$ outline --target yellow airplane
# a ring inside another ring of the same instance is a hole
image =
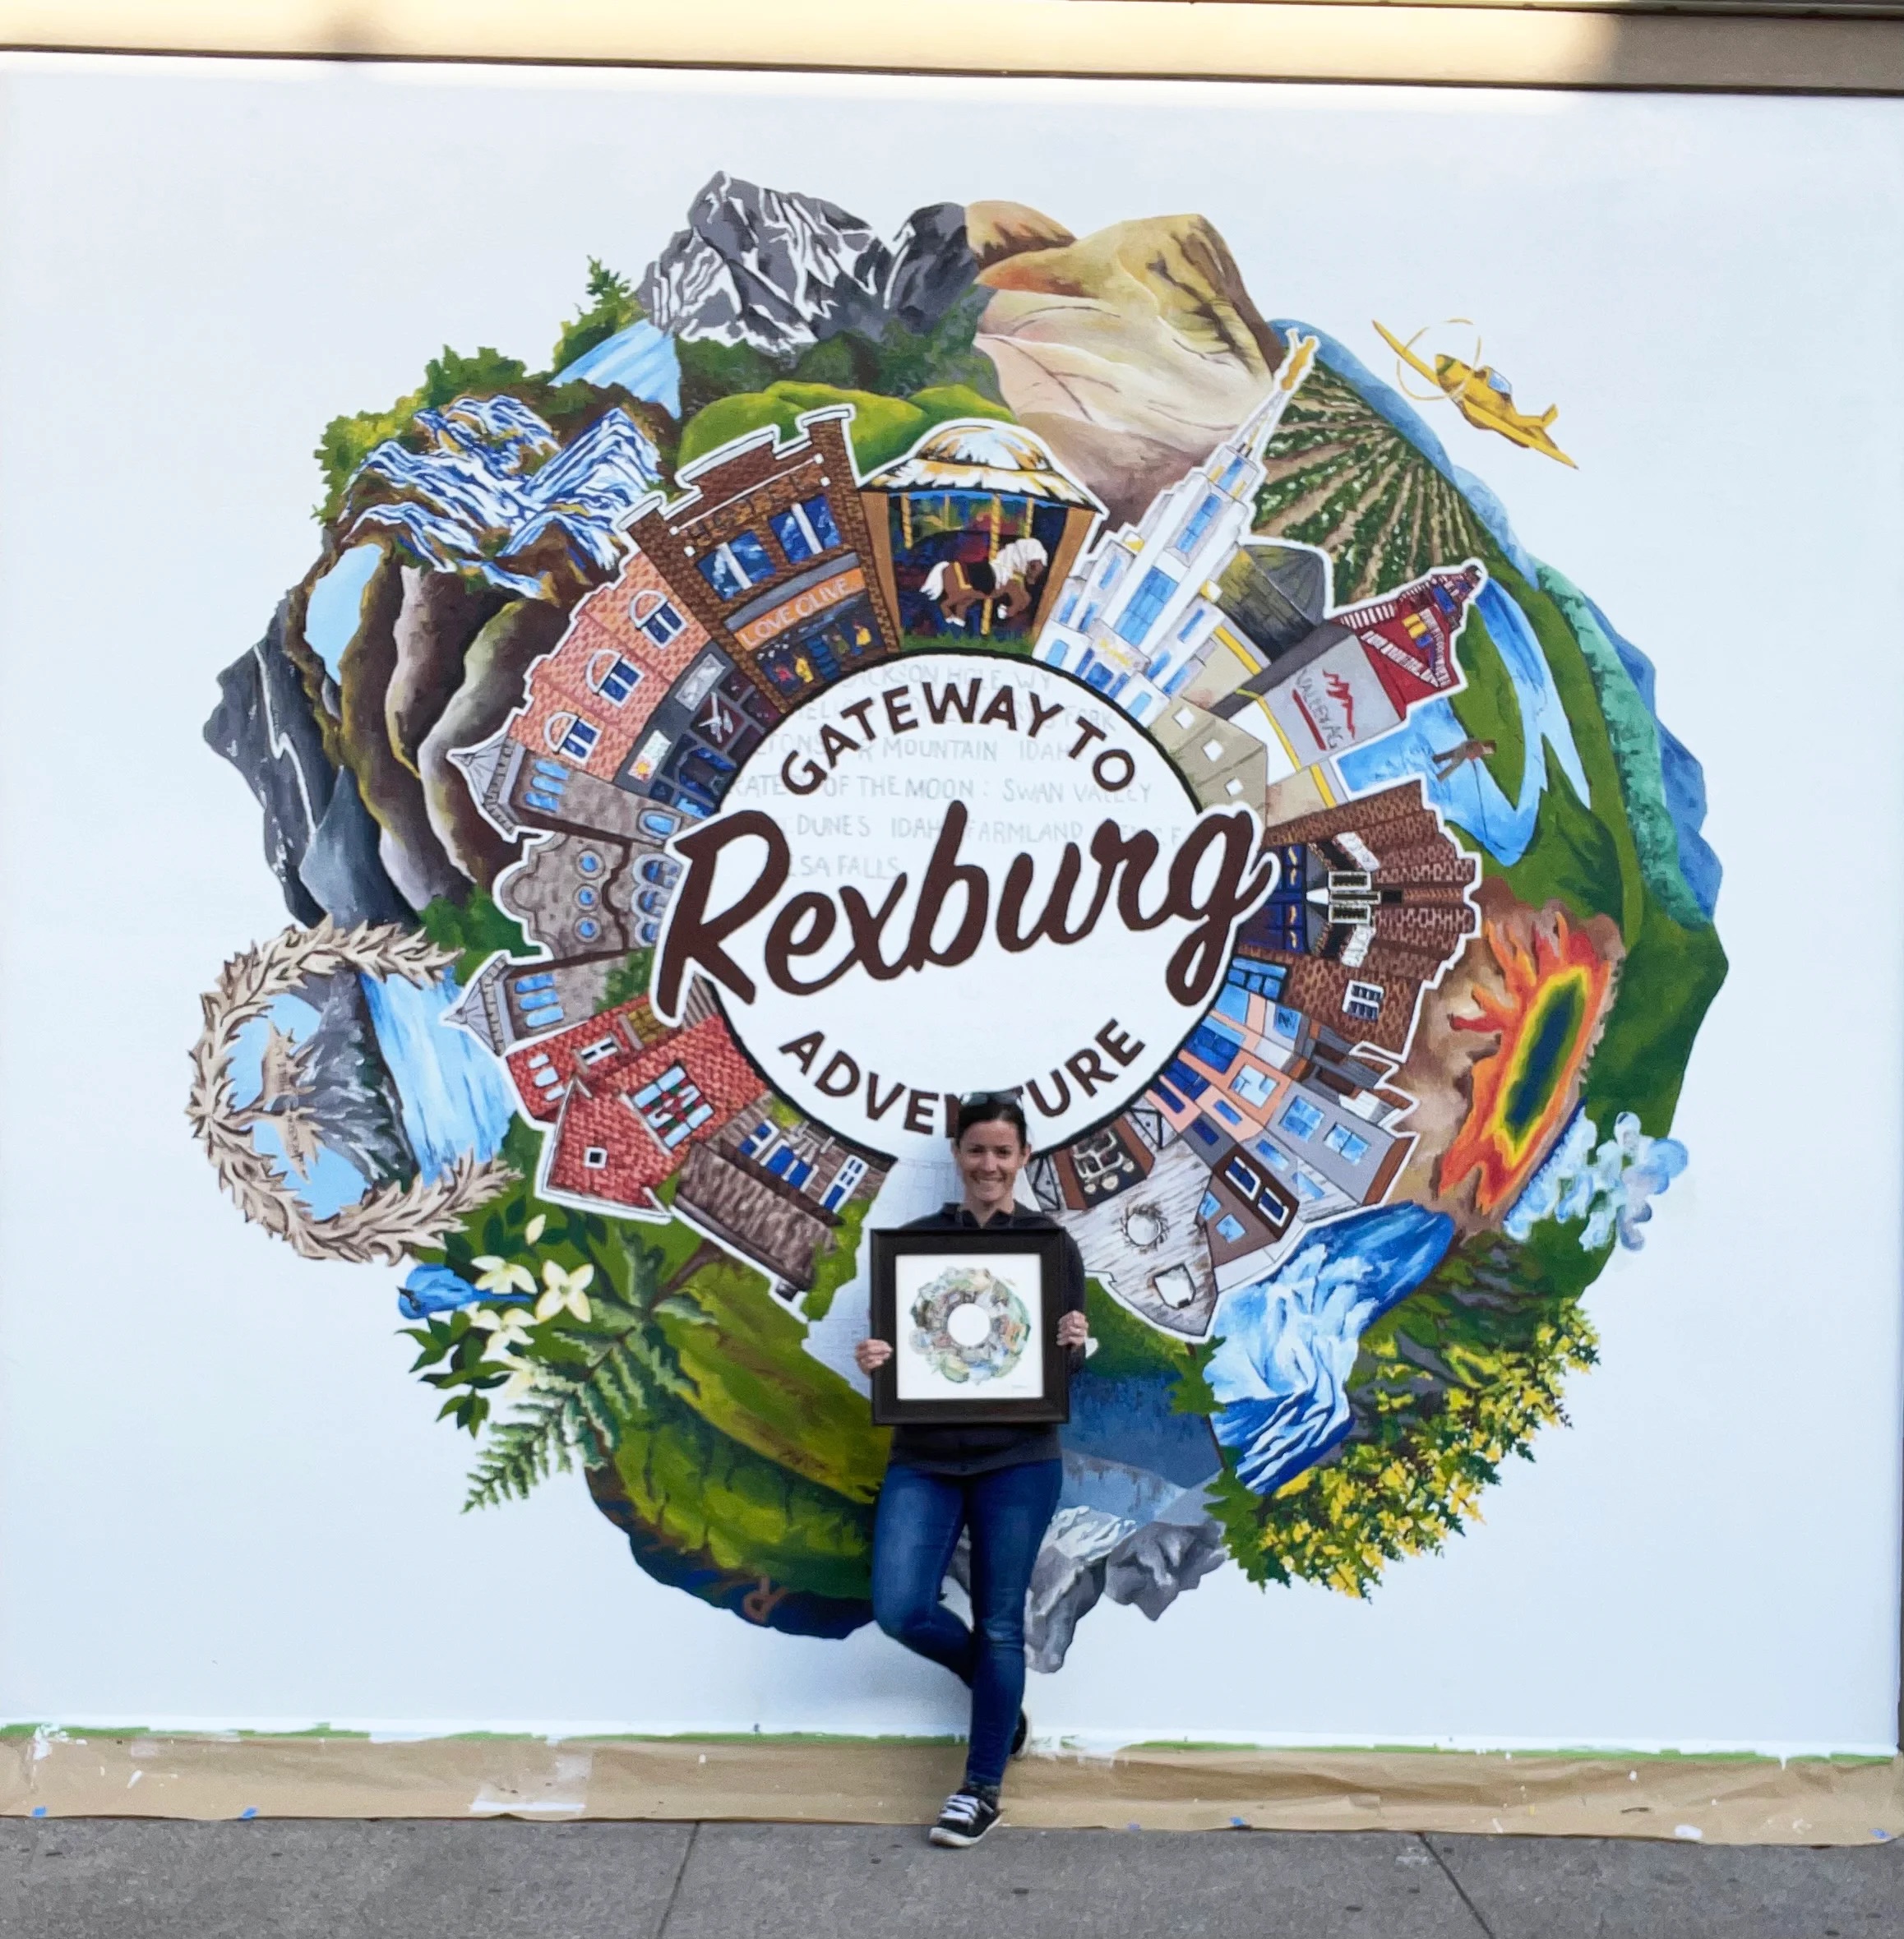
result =
[[[1515,409],[1509,381],[1489,367],[1472,365],[1447,355],[1437,354],[1431,367],[1412,352],[1413,338],[1404,344],[1377,321],[1373,326],[1407,365],[1432,382],[1475,427],[1498,433],[1511,441],[1577,469],[1574,461],[1555,445],[1548,429],[1558,413],[1555,405],[1537,417]]]

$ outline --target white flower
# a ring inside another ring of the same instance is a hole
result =
[[[480,1255],[473,1261],[479,1273],[475,1283],[478,1290],[488,1293],[533,1293],[536,1288],[534,1276],[525,1265],[506,1261],[497,1255]]]
[[[473,1314],[472,1325],[492,1335],[483,1358],[513,1365],[511,1356],[514,1348],[527,1343],[529,1338],[528,1318],[518,1309],[484,1308]]]
[[[495,1404],[506,1405],[520,1397],[536,1385],[538,1377],[538,1370],[535,1364],[509,1358],[502,1363],[510,1369],[510,1378],[495,1394]]]
[[[529,1220],[525,1230],[524,1240],[526,1245],[534,1248],[539,1241],[547,1226],[547,1214],[538,1213]]]
[[[543,1262],[544,1290],[535,1304],[534,1313],[538,1322],[548,1320],[565,1309],[585,1324],[591,1318],[591,1308],[585,1290],[594,1277],[594,1265],[588,1263],[570,1272],[552,1260]]]

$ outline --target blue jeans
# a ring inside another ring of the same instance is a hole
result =
[[[1061,1493],[1062,1463],[1049,1460],[1016,1465],[968,1477],[940,1475],[902,1466],[889,1467],[877,1504],[873,1545],[872,1600],[876,1620],[886,1634],[959,1676],[973,1691],[966,1781],[996,1787],[1001,1784],[1025,1687],[1024,1606],[1035,1558]],[[941,1587],[963,1526],[971,1530],[973,1628],[969,1628],[941,1602]]]

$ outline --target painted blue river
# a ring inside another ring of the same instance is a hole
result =
[[[1420,1286],[1445,1254],[1456,1231],[1452,1218],[1412,1203],[1402,1203],[1357,1213],[1322,1226],[1269,1277],[1222,1295],[1212,1329],[1219,1343],[1204,1372],[1221,1406],[1214,1424],[1217,1439],[1236,1455],[1237,1478],[1255,1493],[1269,1494],[1317,1461],[1350,1432],[1348,1382],[1365,1328]]]
[[[487,1159],[499,1149],[515,1110],[514,1098],[499,1064],[474,1036],[441,1019],[460,992],[452,974],[423,989],[399,980],[360,976],[381,1054],[397,1090],[402,1125],[425,1178],[433,1180],[464,1153]],[[363,1198],[368,1182],[354,1165],[327,1146],[321,1146],[307,1178],[291,1171],[277,1129],[267,1123],[254,1127],[253,1140],[317,1217],[325,1217]],[[243,1027],[229,1060],[234,1101],[242,1108],[258,1097],[266,1018]],[[303,1043],[320,1022],[317,1009],[296,995],[287,995],[274,1003],[267,1020],[295,1042]]]
[[[377,1033],[378,1046],[398,1089],[404,1127],[426,1178],[434,1180],[465,1153],[488,1159],[499,1149],[515,1110],[514,1096],[497,1060],[472,1034],[441,1020],[461,991],[452,973],[423,989],[399,979],[360,978]]]
[[[1474,836],[1499,862],[1509,866],[1520,859],[1531,842],[1546,773],[1546,747],[1552,747],[1562,769],[1583,803],[1589,799],[1588,786],[1560,695],[1533,632],[1513,598],[1490,580],[1475,600],[1513,685],[1523,727],[1526,756],[1515,797],[1509,799],[1481,761],[1466,761],[1444,779],[1437,778],[1434,757],[1460,746],[1469,736],[1446,699],[1419,704],[1394,732],[1349,752],[1337,763],[1343,780],[1352,790],[1363,791],[1419,776],[1429,798],[1444,815]]]

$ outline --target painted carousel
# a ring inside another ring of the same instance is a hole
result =
[[[906,455],[872,475],[862,487],[878,566],[899,610],[903,633],[912,641],[1008,643],[1035,639],[1052,602],[1102,509],[1087,490],[1061,470],[1042,441],[1019,425],[968,418],[936,425]]]

